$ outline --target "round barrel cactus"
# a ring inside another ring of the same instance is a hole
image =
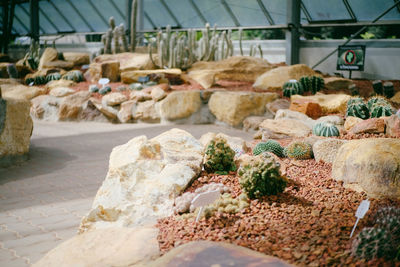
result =
[[[45,76],[41,75],[37,75],[39,76],[34,77],[34,83],[35,85],[39,85],[46,84],[46,80]]]
[[[367,106],[364,102],[358,102],[347,106],[346,115],[347,116],[352,116],[357,117],[363,119],[368,119],[369,117],[369,110]]]
[[[32,83],[34,83],[34,78],[33,77],[29,77],[25,79],[25,84],[30,85]]]
[[[349,99],[347,103],[347,106],[357,103],[364,103],[364,99],[360,97],[353,97]]]
[[[62,79],[69,80],[76,82],[80,82],[84,81],[84,78],[82,72],[78,70],[73,70],[63,75]]]
[[[386,116],[390,116],[393,114],[392,111],[392,107],[389,105],[381,103],[377,103],[373,105],[371,109],[371,117],[373,118],[377,118]]]
[[[284,153],[287,157],[295,159],[308,159],[312,158],[313,154],[312,147],[311,145],[305,142],[299,141],[293,141],[284,149]]]
[[[99,92],[99,89],[97,85],[92,84],[92,85],[89,86],[89,92],[94,93]]]
[[[277,141],[270,139],[265,142],[261,142],[256,145],[253,150],[253,155],[258,155],[264,152],[271,152],[280,157],[284,157],[283,151],[283,147]]]
[[[289,97],[292,95],[299,94],[297,95],[302,95],[304,92],[303,86],[296,80],[290,80],[284,84],[282,88],[283,88],[283,96]]]
[[[385,104],[385,105],[389,105],[389,103],[384,97],[378,96],[374,96],[370,98],[369,97],[367,104],[369,109],[372,109],[372,106],[378,103]]]
[[[302,76],[299,81],[302,85],[304,89],[304,91],[311,91],[312,94],[316,94],[316,92],[320,91],[324,86],[324,80],[322,77],[316,76]]]
[[[378,95],[382,95],[383,93],[383,85],[381,80],[375,80],[375,82],[374,80],[372,84],[373,86],[374,92]]]
[[[46,83],[47,83],[54,80],[60,80],[61,78],[61,74],[59,73],[51,73],[47,75],[46,78]]]
[[[325,122],[322,122],[315,124],[312,130],[312,131],[314,135],[327,137],[334,136],[339,136],[340,134],[338,129],[334,124]]]

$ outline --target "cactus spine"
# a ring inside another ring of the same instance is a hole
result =
[[[298,141],[292,141],[284,150],[284,154],[290,158],[297,159],[308,159],[312,158],[313,154],[312,147],[310,144],[304,142]]]

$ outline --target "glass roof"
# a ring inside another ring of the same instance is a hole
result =
[[[159,0],[143,0],[144,6],[143,14],[144,30],[152,30],[170,25],[174,28],[202,28],[206,22],[219,27],[267,27],[271,25],[284,25],[286,21],[286,0],[280,0]],[[126,21],[126,0],[41,0],[39,4],[39,18],[40,34],[52,34],[74,32],[80,33],[95,32],[105,32],[108,28],[108,20],[110,16],[114,17],[117,25]],[[302,0],[301,23],[305,24],[323,22],[364,22],[373,20],[389,7],[394,4],[394,0]],[[28,34],[30,27],[29,2],[16,4],[12,32],[21,35]],[[393,9],[381,19],[383,20],[400,20],[400,7]],[[0,32],[3,24],[2,8],[0,8]]]

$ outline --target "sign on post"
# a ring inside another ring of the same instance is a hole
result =
[[[365,53],[365,46],[363,45],[355,45],[347,46],[349,45],[345,46],[339,46],[338,51],[337,66],[337,70],[346,70],[350,72],[349,77],[350,79],[351,77],[351,72],[354,71],[363,71],[364,69]]]
[[[357,218],[356,222],[352,230],[350,237],[351,238],[353,234],[360,219],[362,219],[365,215],[369,209],[370,203],[370,201],[368,200],[363,200],[360,204],[357,210],[355,215]]]
[[[192,200],[191,204],[196,208],[200,207],[199,213],[198,214],[196,218],[196,222],[198,222],[199,219],[205,205],[211,204],[216,200],[218,199],[220,195],[220,191],[218,190],[214,190],[216,191],[211,191],[202,193],[198,195]]]

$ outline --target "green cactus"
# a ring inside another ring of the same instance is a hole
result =
[[[358,102],[347,106],[346,115],[347,116],[352,116],[357,117],[363,119],[368,119],[369,117],[369,110],[367,106],[364,102]]]
[[[243,192],[245,192],[249,198],[253,199],[255,198],[259,198],[266,195],[274,195],[283,192],[287,184],[286,178],[282,177],[280,173],[280,166],[274,159],[271,155],[267,154],[260,154],[262,155],[255,156],[249,161],[239,168],[238,174],[240,175],[239,182],[242,188]]]
[[[209,205],[204,208],[204,218],[208,218],[212,216],[217,212],[222,213],[226,213],[233,214],[237,213],[246,208],[249,206],[249,200],[246,194],[243,193],[236,198],[233,198],[230,193],[226,193],[222,195],[221,195],[219,199],[216,200],[213,204]]]
[[[46,84],[46,80],[45,76],[41,75],[38,75],[34,77],[34,83],[35,85],[39,85]]]
[[[8,66],[6,67],[7,71],[9,77],[14,79],[18,78],[18,71],[15,64],[11,63],[6,65]]]
[[[29,77],[25,79],[25,84],[29,85],[33,82],[34,84],[34,78],[33,77]]]
[[[76,82],[80,82],[84,81],[84,78],[82,72],[78,70],[73,70],[63,75],[62,79],[66,80],[70,80]]]
[[[352,254],[357,257],[362,258],[366,260],[370,260],[376,258],[380,258],[393,259],[396,255],[396,248],[392,243],[393,241],[390,233],[386,229],[366,227],[360,232],[354,240],[352,246]]]
[[[322,122],[315,124],[312,130],[313,134],[317,136],[331,137],[332,136],[339,136],[340,134],[338,129],[334,124],[325,122]]]
[[[390,116],[393,114],[391,105],[386,105],[382,103],[377,103],[373,105],[371,109],[371,118],[377,118],[385,116]]]
[[[394,87],[392,82],[385,82],[383,85],[383,95],[387,98],[392,98],[394,95]]]
[[[386,105],[390,105],[386,98],[385,98],[381,96],[374,96],[369,98],[367,104],[369,109],[371,110],[373,105],[377,104],[378,103]]]
[[[324,80],[322,77],[316,76],[302,76],[299,81],[302,85],[304,89],[305,92],[311,91],[312,94],[316,94],[316,92],[320,91],[324,86]]]
[[[393,244],[396,245],[400,245],[400,208],[392,206],[387,207],[379,208],[374,217],[375,223],[379,228],[383,228],[387,230],[391,233],[393,241],[397,244]]]
[[[287,157],[295,159],[308,159],[312,158],[313,154],[312,147],[311,145],[305,142],[299,141],[293,141],[284,149],[284,153]]]
[[[283,147],[277,141],[270,139],[264,142],[261,142],[256,145],[253,150],[253,155],[258,155],[264,152],[271,152],[280,157],[284,157],[283,151]]]
[[[375,82],[374,80],[372,84],[373,86],[374,92],[378,95],[383,95],[383,85],[381,80],[375,80]]]
[[[230,148],[225,139],[221,137],[217,137],[209,142],[206,148],[204,160],[204,168],[208,173],[217,172],[223,173],[236,170],[236,165],[235,167],[234,160],[235,152]]]
[[[99,91],[99,87],[98,89],[97,85],[90,85],[88,91],[92,93],[100,92]]]
[[[25,56],[23,60],[23,64],[26,65],[28,65],[32,70],[36,70],[38,68],[40,59],[40,46],[38,41],[32,40],[30,45],[29,52],[25,54]]]
[[[349,106],[353,104],[360,103],[364,103],[364,99],[360,97],[352,97],[352,98],[348,100],[347,105],[348,106]]]
[[[292,96],[290,95],[297,95],[295,94],[301,95],[305,92],[304,91],[302,84],[296,80],[290,80],[284,84],[282,88],[283,88],[283,96],[290,97]]]
[[[61,74],[57,72],[55,73],[51,73],[46,76],[46,83],[47,83],[54,80],[60,80],[61,78]]]

